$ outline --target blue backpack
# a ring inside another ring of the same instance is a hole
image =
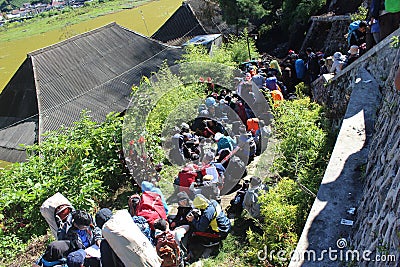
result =
[[[359,20],[352,22],[349,26],[348,30],[347,39],[348,46],[350,46],[351,35],[355,32],[354,31],[358,29],[359,27],[359,25],[361,21]]]
[[[36,266],[47,267],[67,267],[67,260],[64,258],[63,258],[59,260],[53,261],[47,261],[42,258],[44,257],[42,257],[36,262]]]

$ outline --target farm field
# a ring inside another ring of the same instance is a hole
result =
[[[29,23],[23,27],[17,27],[4,31],[0,31],[0,93],[8,82],[24,60],[28,53],[61,41],[73,36],[102,26],[112,22],[116,23],[144,35],[151,35],[168,19],[181,4],[181,0],[160,0],[147,3],[144,1],[136,1],[136,2],[121,0],[118,6],[106,7],[103,9],[99,7],[83,14],[74,15],[75,11],[66,13],[69,17],[61,15],[41,19],[33,23]],[[133,5],[138,7],[131,8]],[[78,8],[75,12],[79,12]]]

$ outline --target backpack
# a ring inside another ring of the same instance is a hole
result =
[[[259,196],[262,192],[267,190],[267,186],[261,185],[255,188],[248,189],[244,196],[243,205],[244,209],[246,209],[253,218],[259,218],[260,216],[260,205],[258,202],[258,198]]]
[[[176,267],[180,265],[181,259],[180,254],[180,250],[179,246],[176,241],[175,238],[174,234],[168,231],[166,231],[157,235],[156,236],[156,249],[158,256],[162,259],[162,263],[161,266],[164,267]]]
[[[183,168],[178,174],[179,184],[179,192],[184,191],[189,194],[190,192],[189,188],[192,183],[195,182],[197,175],[198,175],[196,171],[192,171],[187,168]]]
[[[221,137],[218,141],[218,147],[221,149],[219,150],[227,148],[231,151],[233,150],[233,145],[230,141],[228,137],[225,136]]]
[[[140,197],[139,203],[137,205],[135,211],[135,215],[144,217],[149,224],[150,228],[154,231],[154,221],[160,218],[167,220],[167,216],[164,207],[161,196],[157,193],[149,191],[145,191]],[[135,195],[132,197],[131,198],[135,198]]]
[[[310,57],[307,65],[307,69],[308,69],[310,73],[315,74],[319,74],[320,67],[318,62],[318,58],[316,54],[313,53]]]
[[[32,266],[37,267],[35,266],[42,267],[68,267],[67,264],[67,260],[65,258],[59,259],[61,260],[51,261],[47,261],[42,258],[42,257]]]
[[[148,238],[151,243],[153,243],[153,238],[151,235],[151,230],[149,225],[147,221],[144,217],[140,216],[133,216],[132,218],[134,222],[139,228],[144,235]]]
[[[235,218],[240,217],[243,210],[243,205],[244,197],[247,191],[248,191],[249,183],[245,181],[243,184],[242,188],[237,192],[234,198],[230,201],[230,205],[228,206],[226,210],[228,218],[232,219]]]
[[[226,172],[224,174],[225,177],[224,184],[223,188],[221,190],[221,194],[228,194],[232,193],[237,190],[237,189],[236,185],[240,182],[241,178],[245,177],[247,174],[246,165],[243,160],[239,159],[241,158],[237,156],[232,156],[229,161],[226,168]]]
[[[356,31],[359,27],[359,25],[361,21],[360,20],[356,20],[358,21],[355,21],[351,23],[350,24],[348,30],[347,37],[347,41],[349,48],[350,46],[351,35],[354,33],[355,29]],[[357,35],[356,38],[357,40]]]

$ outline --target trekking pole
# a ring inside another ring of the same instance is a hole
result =
[[[235,149],[234,149],[219,163],[223,164],[227,161],[234,155],[236,154],[238,150],[245,146],[245,145],[253,140],[253,138],[250,138],[240,145],[236,146]]]

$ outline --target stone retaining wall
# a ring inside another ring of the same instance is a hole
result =
[[[382,95],[382,99],[375,123],[375,127],[367,163],[361,170],[364,174],[360,178],[363,183],[363,195],[357,208],[357,217],[350,240],[352,248],[362,252],[367,250],[371,251],[370,261],[357,262],[355,266],[399,266],[400,258],[400,92],[395,89],[393,84],[395,72],[399,66],[400,58],[400,49],[390,48],[390,37],[388,37],[324,86],[321,80],[315,82],[314,94],[317,102],[327,105],[331,110],[331,117],[338,119],[343,118],[352,90],[361,68],[367,69],[379,85]],[[381,261],[377,259],[388,259],[389,255],[395,255],[395,262]],[[391,35],[400,35],[400,29]]]

